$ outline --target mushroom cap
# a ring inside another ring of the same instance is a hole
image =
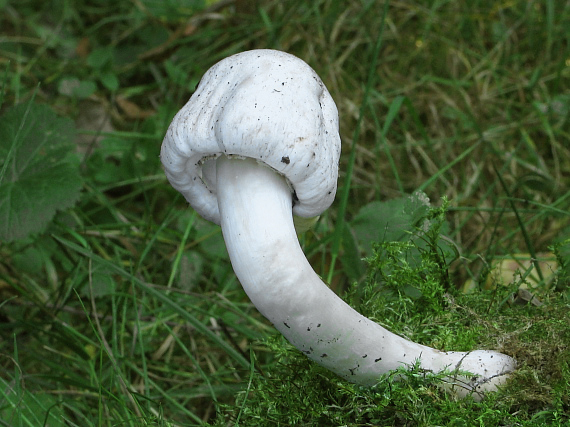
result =
[[[225,58],[207,71],[187,104],[177,113],[169,127],[161,147],[161,159],[168,179],[173,187],[178,190],[202,217],[218,224],[220,220],[216,191],[215,159],[221,155],[253,158],[275,170],[286,178],[294,194],[293,214],[302,217],[315,217],[329,207],[335,197],[341,146],[336,105],[323,83],[314,70],[302,60],[288,53],[272,50],[251,50]]]

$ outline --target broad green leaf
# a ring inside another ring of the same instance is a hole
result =
[[[79,160],[74,151],[74,126],[71,120],[59,117],[47,105],[23,104],[10,109],[0,119],[0,241],[10,241],[24,238],[34,233],[42,232],[53,218],[56,212],[73,206],[79,197],[82,183],[79,171]]]
[[[118,78],[114,73],[110,72],[103,72],[100,76],[101,83],[109,90],[112,91],[116,91],[119,87],[119,82]]]
[[[372,202],[362,208],[352,221],[351,226],[366,255],[369,256],[372,254],[372,244],[384,242],[404,241],[409,239],[410,233],[414,231],[417,227],[423,225],[419,223],[428,214],[430,205],[428,197],[422,192],[417,192],[412,195],[383,202],[378,201]]]
[[[89,54],[86,61],[89,66],[96,69],[101,69],[107,64],[112,62],[113,58],[113,48],[109,46],[95,49]]]
[[[34,393],[21,387],[14,387],[14,384],[0,378],[0,401],[2,404],[0,407],[0,418],[3,422],[2,425],[17,426],[51,426],[55,427],[64,425],[64,415],[61,408],[62,404],[53,396],[42,392]]]

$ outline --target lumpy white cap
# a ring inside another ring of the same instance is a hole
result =
[[[220,223],[215,175],[215,159],[221,155],[251,158],[268,166],[285,177],[294,193],[293,214],[302,217],[314,217],[326,210],[333,201],[336,191],[341,144],[338,129],[338,112],[332,97],[315,71],[302,60],[290,54],[273,50],[251,50],[231,56],[217,63],[206,72],[188,103],[174,117],[162,144],[161,159],[168,179],[173,187],[178,190],[202,217],[216,223]]]

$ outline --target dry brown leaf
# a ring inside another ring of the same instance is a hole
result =
[[[120,109],[124,114],[126,118],[132,120],[145,119],[154,115],[156,111],[143,109],[133,102],[123,97],[119,96],[116,98],[116,102]]]

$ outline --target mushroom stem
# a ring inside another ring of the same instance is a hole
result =
[[[472,392],[475,398],[480,398],[483,392],[493,390],[507,379],[505,374],[514,369],[514,359],[493,351],[455,352],[444,352],[409,341],[389,331],[358,313],[330,290],[313,270],[300,247],[293,223],[292,209],[293,201],[291,191],[285,179],[271,169],[250,159],[239,159],[222,156],[216,161],[217,193],[223,235],[233,268],[246,293],[256,307],[291,343],[311,359],[349,381],[360,385],[371,386],[377,383],[381,375],[403,366],[408,368],[419,360],[421,369],[435,373],[449,371],[447,388],[461,397]],[[467,377],[459,371],[474,374]]]

